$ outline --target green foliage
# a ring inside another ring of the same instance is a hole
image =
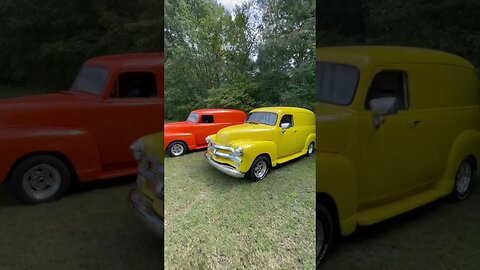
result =
[[[102,0],[94,1],[72,0],[67,2],[60,0],[32,1],[26,0],[5,0],[0,2],[0,73],[0,84],[18,87],[47,88],[55,90],[68,88],[80,66],[88,58],[99,55],[132,52],[163,51],[163,0]]]
[[[182,119],[194,108],[233,108],[247,111],[255,107],[280,105],[289,106],[300,106],[313,109],[314,77],[314,4],[313,0],[289,0],[279,1],[251,0],[236,8],[233,14],[215,1],[207,0],[166,0],[166,17],[165,40],[167,48],[165,82],[166,118]]]
[[[317,46],[364,44],[414,46],[442,50],[460,55],[470,60],[476,65],[480,65],[480,25],[478,19],[480,15],[480,2],[476,0],[418,0],[406,1],[384,0],[370,0],[362,1],[340,0],[338,1],[318,1],[317,16]]]

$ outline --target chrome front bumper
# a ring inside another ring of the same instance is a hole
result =
[[[153,208],[152,201],[136,189],[132,189],[128,196],[128,203],[130,207],[133,212],[141,222],[160,237],[163,238],[164,234],[164,220],[156,214]]]
[[[205,157],[210,164],[212,166],[218,170],[224,173],[233,177],[240,178],[244,178],[245,174],[229,166],[222,164],[219,163],[212,159],[212,158],[208,152],[209,151],[205,152]]]

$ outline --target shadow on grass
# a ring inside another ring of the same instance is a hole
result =
[[[111,188],[128,185],[134,183],[136,179],[136,175],[131,175],[109,179],[93,181],[91,182],[77,182],[73,183],[67,195],[74,194],[80,194],[85,192],[89,192],[93,190],[102,189],[106,189]]]
[[[405,227],[421,221],[423,219],[427,219],[432,215],[436,213],[440,208],[445,207],[448,203],[446,198],[442,198],[433,202],[400,215],[373,225],[367,226],[359,226],[353,234],[345,237],[339,236],[337,242],[331,252],[333,256],[336,254],[339,247],[351,245],[369,241],[378,238],[380,239],[394,230],[400,230]]]
[[[209,187],[213,185],[216,190],[222,190],[220,191],[229,190],[237,186],[255,185],[253,186],[259,185],[270,184],[267,182],[271,181],[275,177],[271,174],[279,171],[290,165],[294,164],[300,161],[305,158],[306,159],[310,158],[315,159],[315,155],[309,157],[305,156],[296,159],[280,164],[273,168],[271,168],[267,176],[263,180],[259,181],[251,181],[248,177],[240,178],[236,178],[225,174],[213,168],[208,164],[204,165],[205,170],[209,170],[212,171],[209,177],[203,177],[198,179],[202,181]]]
[[[130,185],[135,182],[137,176],[133,175],[128,176],[120,177],[110,179],[93,181],[91,182],[73,182],[68,192],[63,196],[73,196],[89,192],[96,190],[103,189],[114,188],[122,186]],[[24,204],[16,199],[14,195],[12,190],[7,182],[0,185],[0,208],[5,207],[14,206]],[[52,201],[50,203],[54,203],[57,201]]]

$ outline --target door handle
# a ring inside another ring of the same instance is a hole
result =
[[[421,120],[411,120],[407,122],[408,127],[409,126],[413,126],[411,127],[417,126],[420,122],[421,124]]]

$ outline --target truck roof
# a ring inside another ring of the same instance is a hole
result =
[[[213,108],[215,109],[202,109],[194,110],[190,111],[193,113],[206,114],[225,113],[243,113],[243,112],[239,110],[229,109],[217,109]]]
[[[439,64],[456,65],[474,69],[474,66],[467,60],[459,56],[449,53],[441,51],[421,48],[392,46],[342,46],[338,47],[327,47],[317,48],[316,53],[316,57],[317,61],[333,62],[340,63],[351,64],[359,67],[372,66],[381,64],[396,63],[420,63]]]
[[[90,59],[85,62],[85,65],[98,65],[109,69],[122,68],[152,68],[158,67],[164,64],[164,53],[158,52],[156,53],[134,53],[126,54],[108,55],[95,57]]]
[[[274,112],[278,114],[287,113],[297,113],[301,112],[305,113],[309,113],[313,114],[313,112],[309,110],[304,108],[292,107],[265,107],[261,108],[257,108],[251,111],[252,112],[266,111],[267,112]]]

